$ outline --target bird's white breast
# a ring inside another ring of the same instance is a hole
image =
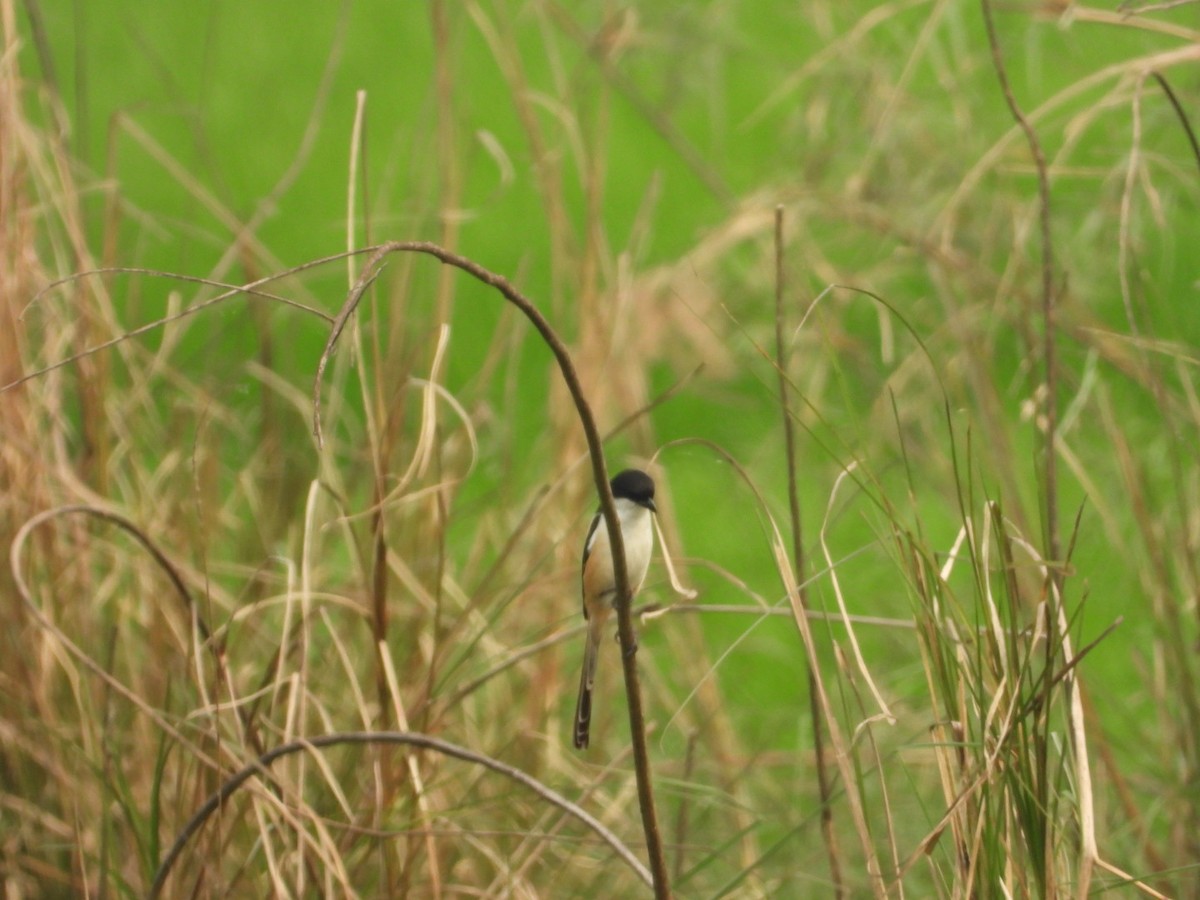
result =
[[[624,498],[620,498],[615,501],[621,527],[626,559],[627,570],[631,589],[636,592],[645,578],[651,557],[653,542],[651,514],[648,509]]]
[[[636,593],[645,578],[652,553],[653,541],[651,514],[649,510],[625,498],[615,498],[615,504],[622,533],[631,590]],[[585,592],[598,596],[613,592],[616,588],[607,526],[599,513],[587,546],[592,572],[586,580]]]

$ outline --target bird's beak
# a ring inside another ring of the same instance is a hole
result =
[[[646,501],[645,505],[652,513],[657,513],[657,508],[652,498]]]

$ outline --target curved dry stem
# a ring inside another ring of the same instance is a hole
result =
[[[1163,75],[1156,71],[1151,71],[1150,76],[1154,78],[1166,95],[1176,114],[1179,119],[1192,151],[1193,157],[1200,167],[1200,143],[1184,109],[1174,91]]]
[[[13,540],[10,550],[10,570],[19,593],[26,605],[41,619],[41,612],[33,601],[32,596],[22,574],[20,564],[24,545],[30,533],[40,525],[59,516],[78,513],[88,515],[117,526],[133,537],[151,556],[168,577],[179,596],[189,617],[194,617],[201,635],[205,642],[209,642],[211,631],[201,615],[177,568],[140,527],[118,513],[98,507],[85,505],[67,505],[46,510],[33,516],[22,525]],[[215,655],[219,658],[218,648],[213,648]]]
[[[648,885],[655,883],[650,872],[614,833],[576,804],[523,771],[480,753],[425,734],[404,732],[348,732],[329,734],[290,742],[268,751],[230,777],[206,801],[184,827],[160,863],[147,897],[152,900],[160,896],[171,871],[189,842],[201,829],[209,817],[223,805],[239,788],[279,759],[303,751],[314,751],[341,745],[403,745],[423,748],[479,765],[503,775],[528,788],[544,800],[576,818],[601,838]]]
[[[22,571],[21,562],[29,535],[41,524],[60,515],[82,513],[94,516],[117,525],[135,537],[165,571],[197,622],[197,628],[207,631],[179,574],[170,561],[137,526],[118,514],[95,507],[78,505],[60,507],[38,513],[21,525],[13,539],[10,549],[10,569],[16,591],[39,626],[57,640],[78,660],[109,687],[150,718],[162,731],[188,750],[196,760],[215,770],[219,768],[218,762],[177,728],[160,712],[132,691],[58,628],[35,602],[31,591]],[[222,676],[224,671],[222,657],[217,645],[210,643]]]
[[[89,277],[112,275],[141,275],[178,281],[222,289],[225,293],[202,304],[152,324],[165,324],[191,314],[209,304],[241,294],[277,302],[332,323],[333,318],[321,310],[280,295],[257,289],[255,285],[278,279],[280,275],[270,276],[247,285],[236,285],[218,280],[149,268],[125,266],[108,266],[70,274],[52,281],[37,291],[21,312],[22,317],[45,295],[61,287]]]
[[[339,253],[304,263],[286,270],[268,275],[241,286],[231,288],[216,296],[195,304],[175,314],[163,317],[135,328],[115,337],[28,373],[0,387],[1,394],[29,381],[169,324],[191,316],[238,295],[258,296],[286,304],[328,321],[329,317],[323,312],[299,303],[256,290],[262,285],[345,258],[347,253]],[[218,286],[222,283],[172,273],[124,268],[112,268],[79,273],[55,281],[38,294],[73,280],[95,274],[126,272],[153,275]]]
[[[466,258],[430,242],[410,241],[393,241],[369,249],[371,255],[333,324],[329,338],[318,362],[313,391],[313,431],[319,448],[324,446],[320,415],[321,392],[324,372],[342,333],[370,284],[376,279],[387,256],[399,252],[423,253],[463,271],[497,290],[531,322],[553,354],[578,413],[592,463],[593,477],[609,536],[618,591],[616,607],[639,801],[656,898],[670,897],[669,879],[653,796],[647,745],[645,720],[636,662],[637,643],[631,611],[631,596],[624,544],[607,473],[602,440],[573,363],[565,345],[536,306],[505,278]]]

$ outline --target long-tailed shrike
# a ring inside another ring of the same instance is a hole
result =
[[[598,511],[593,519],[586,539],[582,561],[582,583],[583,611],[588,624],[587,638],[574,724],[574,746],[578,749],[586,748],[589,743],[592,693],[598,655],[605,626],[617,600],[617,587],[608,532],[602,512]],[[653,547],[652,514],[656,512],[654,500],[655,486],[652,478],[643,471],[631,469],[620,472],[610,482],[622,536],[631,595],[639,589],[646,575]]]

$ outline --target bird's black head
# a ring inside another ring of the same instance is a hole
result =
[[[656,507],[654,502],[655,486],[653,479],[643,471],[635,469],[627,469],[616,475],[611,481],[611,487],[614,498],[624,498],[648,509],[656,512]]]

